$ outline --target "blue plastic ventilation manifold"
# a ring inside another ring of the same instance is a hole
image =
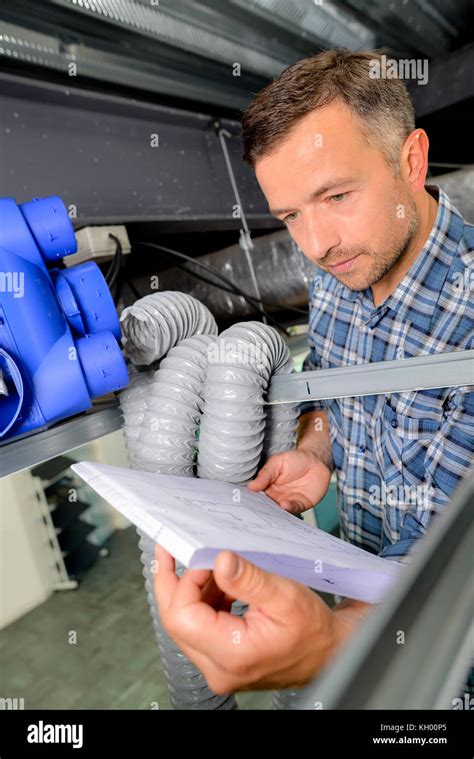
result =
[[[87,410],[93,398],[121,389],[128,385],[128,373],[119,344],[120,326],[114,303],[102,273],[95,263],[88,262],[68,269],[53,268],[65,256],[76,252],[77,246],[73,228],[61,199],[54,196],[17,205],[13,198],[0,198],[0,370],[8,394],[0,395],[0,442],[4,442],[48,427],[58,421]]]

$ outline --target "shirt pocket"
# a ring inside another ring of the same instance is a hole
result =
[[[424,459],[427,449],[442,423],[445,411],[445,401],[449,392],[445,388],[404,393],[396,393],[385,396],[380,415],[381,456],[378,461],[384,465],[383,476],[391,482],[397,482],[402,485],[415,485],[424,479]]]
[[[440,390],[415,391],[408,393],[396,393],[385,396],[381,405],[374,431],[374,455],[383,485],[382,492],[382,501],[384,516],[384,523],[394,538],[399,534],[401,523],[408,512],[418,516],[424,513],[428,491],[425,479],[425,462],[428,449],[442,422],[444,414],[444,404],[448,391]]]
[[[392,434],[399,437],[406,445],[411,441],[430,440],[441,425],[445,410],[445,405],[449,389],[437,389],[414,391],[402,393],[393,393],[386,396],[383,411],[383,419],[387,429],[393,430]]]

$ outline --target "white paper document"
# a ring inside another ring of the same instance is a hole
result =
[[[402,564],[380,558],[311,526],[280,508],[275,502],[263,493],[250,492],[245,486],[209,479],[157,474],[91,462],[81,462],[70,467],[91,487],[122,514],[187,567],[212,569],[217,555],[221,550],[229,549],[248,559],[261,568],[289,578],[315,589],[373,603],[380,602],[403,568]]]

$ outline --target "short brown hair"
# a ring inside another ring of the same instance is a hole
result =
[[[299,61],[285,69],[279,76],[260,91],[244,113],[242,121],[243,159],[254,168],[258,159],[271,152],[301,119],[314,110],[329,105],[333,100],[340,99],[359,118],[366,140],[372,145],[377,145],[395,172],[398,168],[401,148],[406,138],[415,128],[414,109],[405,84],[398,78],[372,78],[370,73],[375,61],[381,62],[382,56],[378,51],[363,51],[353,52],[342,49],[324,51],[316,55]]]

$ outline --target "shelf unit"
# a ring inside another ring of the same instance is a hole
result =
[[[57,574],[57,581],[54,585],[54,590],[67,590],[76,588],[83,572],[100,557],[109,553],[102,544],[100,522],[97,518],[97,498],[93,493],[69,468],[76,461],[62,454],[31,469],[37,495],[47,532],[55,570]],[[99,534],[99,540],[92,539],[94,532]]]
[[[95,404],[90,412],[66,420],[55,425],[51,428],[24,438],[0,445],[0,478],[42,463],[117,430],[121,427],[121,417],[117,402],[111,402]]]

